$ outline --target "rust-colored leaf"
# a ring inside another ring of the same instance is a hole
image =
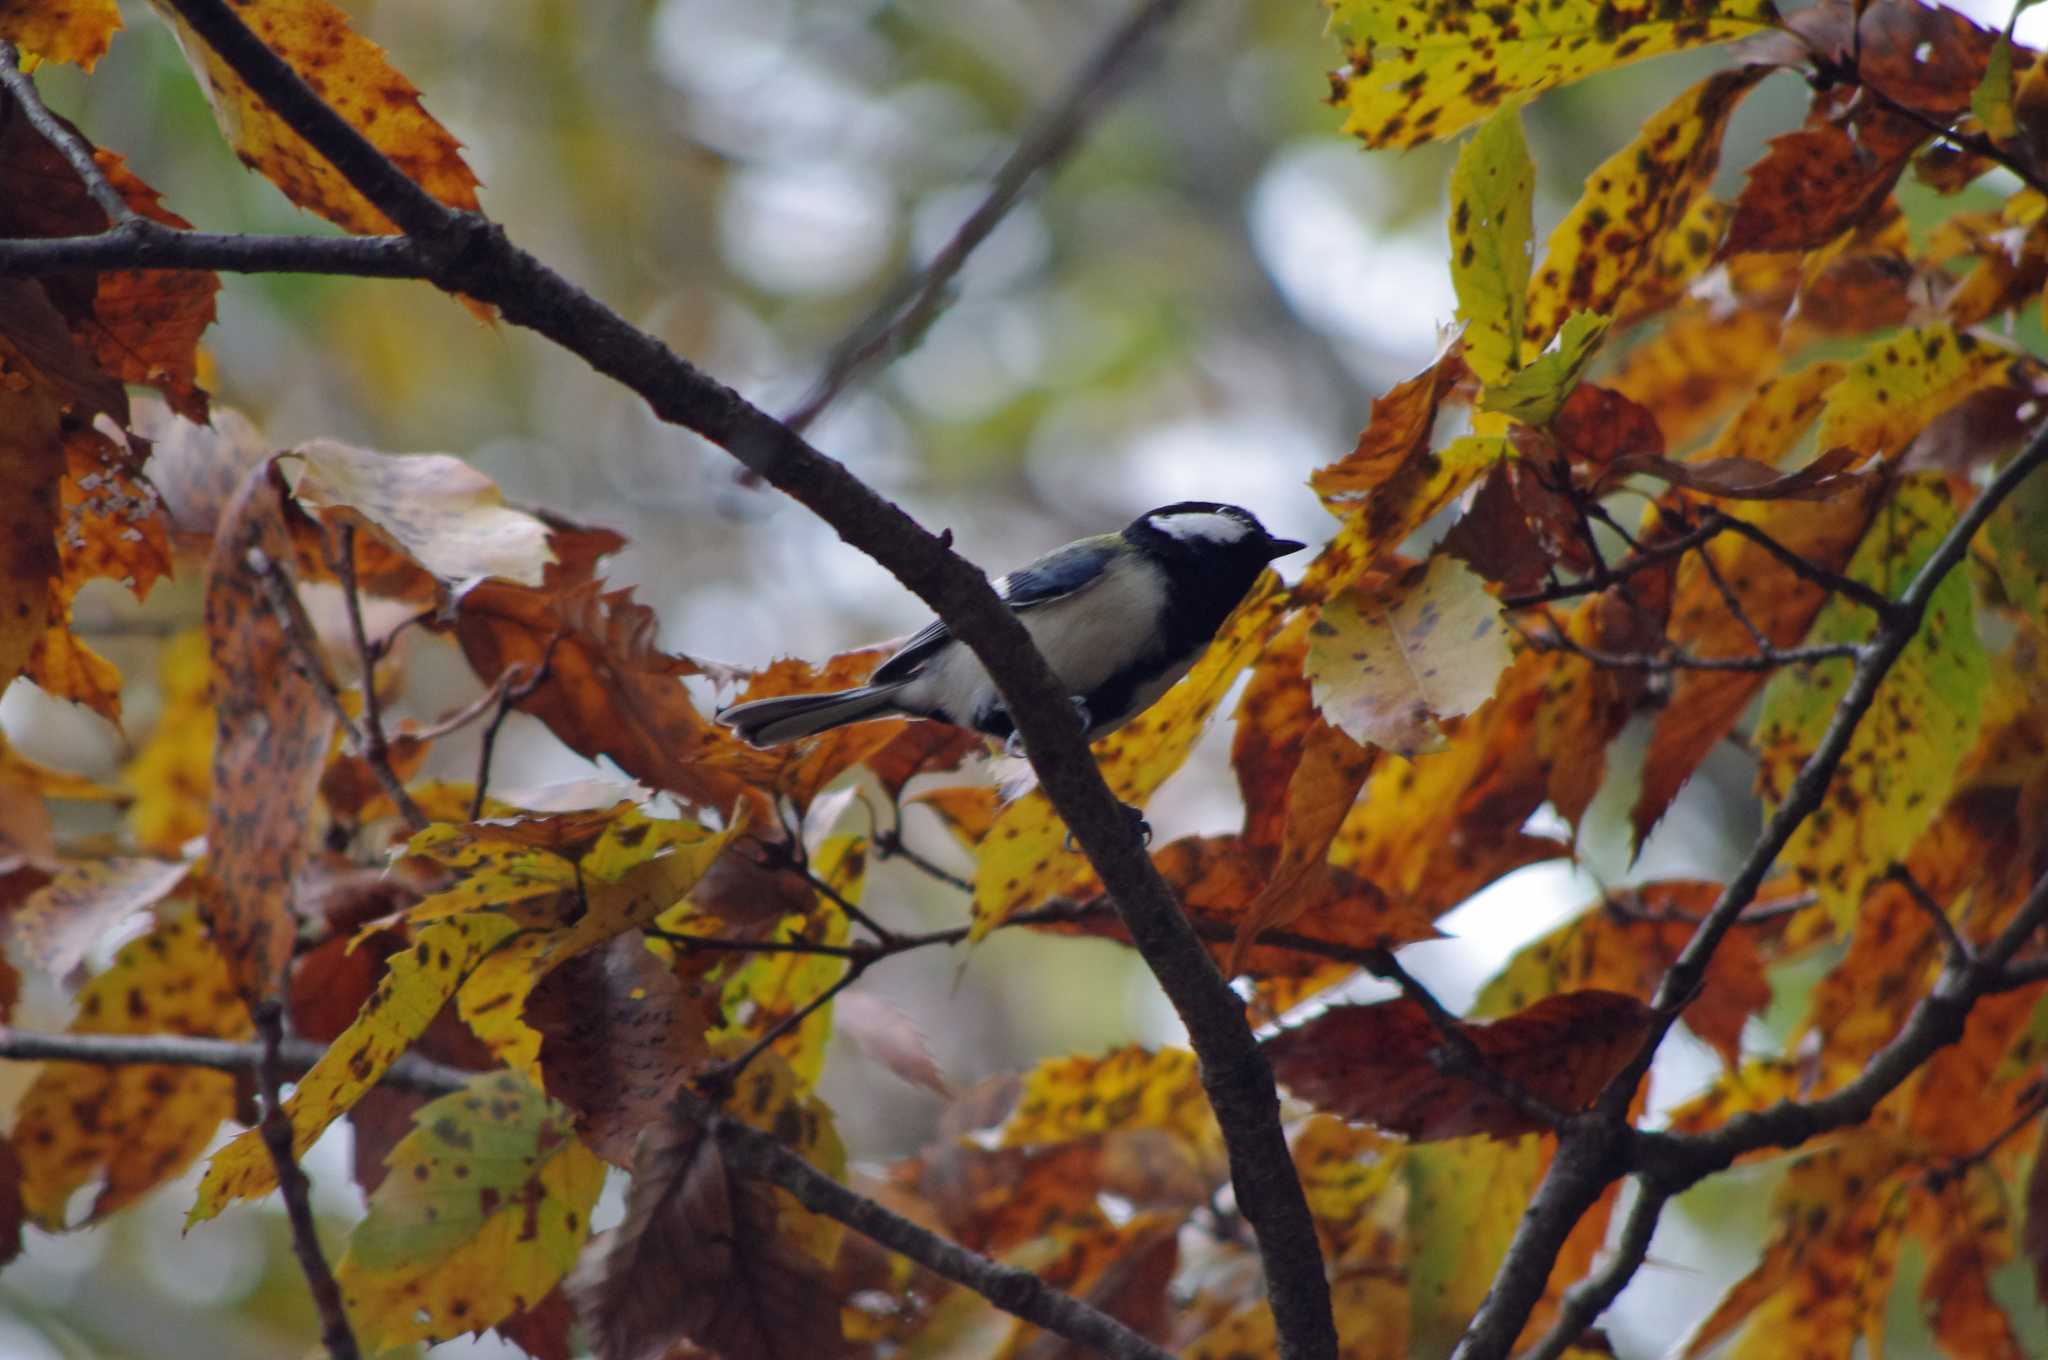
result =
[[[53,585],[61,569],[56,540],[60,519],[59,481],[65,464],[59,429],[59,404],[51,387],[0,342],[0,483],[10,489],[0,504],[0,582],[0,689],[21,673],[42,637],[53,606]]]
[[[1404,998],[1371,1005],[1335,1007],[1265,1041],[1277,1080],[1327,1112],[1374,1123],[1423,1143],[1484,1133],[1501,1139],[1543,1129],[1531,1116],[1469,1080],[1440,1071],[1430,1055],[1448,1041],[1418,1005]],[[1631,997],[1608,991],[1583,990],[1548,997],[1513,1015],[1487,1024],[1460,1023],[1460,1029],[1494,1071],[1557,1109],[1568,1112],[1584,1108],[1633,1054],[1650,1016],[1647,1007]]]
[[[774,1189],[730,1170],[716,1140],[693,1122],[674,1120],[649,1127],[642,1139],[626,1204],[626,1218],[574,1290],[598,1360],[652,1360],[684,1340],[722,1355],[832,1357],[845,1353],[839,1304],[818,1261],[780,1231]]]
[[[1292,923],[1341,892],[1327,868],[1329,848],[1375,763],[1377,752],[1360,746],[1329,723],[1318,723],[1306,737],[1300,762],[1290,778],[1287,793],[1287,817],[1279,850],[1266,883],[1245,906],[1225,967],[1227,974],[1237,973],[1256,937],[1267,929]],[[1186,897],[1197,896],[1192,884]]]
[[[713,1023],[715,998],[703,997],[663,966],[634,933],[559,965],[532,989],[523,1018],[542,1035],[539,1061],[549,1094],[574,1112],[579,1133],[592,1150],[614,1164],[630,1167],[639,1130],[657,1121],[688,1077],[711,1059],[704,1036]]]
[[[900,737],[909,736],[914,724],[898,718],[858,723],[828,731],[807,740],[761,753],[776,768],[770,786],[791,800],[801,814],[825,787],[846,771],[876,755]],[[831,691],[860,685],[890,652],[887,648],[869,647],[834,656],[816,667],[798,658],[781,659],[755,675],[735,699],[735,703],[793,694]],[[917,728],[945,730],[945,725],[924,723]]]
[[[254,1002],[274,993],[293,946],[290,888],[304,858],[318,778],[332,738],[333,717],[319,699],[265,587],[266,570],[285,592],[293,589],[284,567],[292,552],[284,524],[283,487],[267,464],[250,473],[226,511],[207,573],[207,636],[213,664],[212,696],[216,719],[212,804],[207,831],[213,870],[204,906],[209,924],[246,997]]]
[[[493,579],[463,595],[452,627],[472,667],[486,683],[495,683],[512,667],[528,678],[544,673],[545,679],[518,706],[542,720],[566,745],[588,757],[608,756],[632,776],[689,804],[730,813],[740,802],[758,799],[781,759],[773,753],[754,750],[701,712],[680,682],[695,666],[654,648],[655,614],[624,590],[606,592],[599,580],[556,586],[563,573],[551,570],[549,585],[536,589]]]

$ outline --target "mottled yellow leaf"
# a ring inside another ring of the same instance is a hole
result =
[[[1518,367],[1530,266],[1534,172],[1522,131],[1519,107],[1507,106],[1488,120],[1462,149],[1452,175],[1449,229],[1452,278],[1458,300],[1457,317],[1464,325],[1466,362],[1483,383],[1499,384]]]
[[[1963,572],[1951,572],[1934,592],[1920,629],[1892,668],[1850,742],[1823,802],[1788,841],[1779,861],[1811,884],[1839,920],[1846,923],[1857,909],[1865,886],[1908,851],[1945,804],[1960,763],[1974,743],[1990,672],[1975,626],[1971,587]],[[1779,805],[1833,717],[1854,667],[1846,657],[1781,672],[1765,691],[1755,741],[1759,756],[1758,783],[1768,805]],[[1945,480],[1936,475],[1917,474],[1903,479],[1876,516],[1849,566],[1847,574],[1889,596],[1900,591],[1957,519]],[[1812,645],[1868,640],[1876,624],[1870,612],[1838,596],[1823,608],[1807,638]]]
[[[167,855],[178,854],[186,842],[204,833],[211,789],[215,723],[209,698],[210,655],[204,630],[191,629],[171,637],[158,656],[157,669],[161,705],[155,725],[121,776],[124,784],[136,796],[128,811],[128,825],[139,849]]]
[[[1057,1144],[1114,1131],[1141,1129],[1163,1129],[1209,1160],[1221,1157],[1221,1134],[1200,1081],[1199,1065],[1191,1052],[1179,1049],[1150,1050],[1134,1046],[1112,1050],[1099,1057],[1073,1056],[1047,1060],[1026,1074],[1016,1105],[1001,1130],[1001,1145],[1011,1147]]]
[[[11,1136],[22,1167],[22,1202],[31,1219],[52,1230],[66,1226],[65,1209],[74,1191],[96,1176],[103,1180],[89,1217],[104,1218],[179,1172],[202,1151],[234,1107],[234,1080],[230,1074],[189,1067],[50,1064],[44,1067],[20,1105]],[[123,947],[110,967],[82,988],[72,1034],[177,1034],[240,1038],[250,1030],[247,1012],[234,990],[224,961],[196,917],[186,915]]]
[[[113,34],[123,26],[114,0],[72,0],[58,5],[47,0],[0,0],[0,39],[14,42],[26,57],[76,64],[89,71],[107,50]]]
[[[1865,455],[1896,459],[1930,422],[1976,391],[2008,382],[2014,355],[1942,324],[1898,332],[1873,344],[1849,366],[1848,374],[1832,386],[1820,419],[1819,439],[1821,449],[1848,446]]]
[[[589,1213],[603,1185],[606,1166],[574,1137],[571,1116],[527,1081],[506,1072],[473,1077],[463,1089],[430,1103],[414,1116],[416,1126],[385,1158],[390,1173],[383,1179],[335,1272],[357,1332],[376,1350],[484,1330],[539,1303],[573,1266],[589,1233]]]
[[[1407,147],[1456,134],[1506,102],[1573,82],[1606,68],[1694,46],[1729,41],[1772,27],[1777,17],[1770,0],[1681,0],[1624,8],[1602,0],[1518,0],[1479,6],[1463,0],[1330,0],[1333,29],[1345,46],[1348,68],[1333,77],[1334,101],[1346,110],[1345,129],[1375,147]]]

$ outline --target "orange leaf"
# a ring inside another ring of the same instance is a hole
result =
[[[343,12],[325,0],[245,0],[235,11],[252,32],[297,72],[335,110],[429,194],[454,208],[477,211],[477,180],[460,156],[460,145],[420,104],[418,90],[387,62],[382,48],[354,31]],[[274,182],[293,202],[357,234],[389,234],[398,228],[280,118],[183,21],[158,0],[157,9],[172,26],[211,103],[223,133],[240,159]]]
[[[1338,1006],[1265,1041],[1278,1080],[1320,1108],[1352,1119],[1366,1120],[1424,1143],[1483,1133],[1501,1139],[1543,1129],[1532,1117],[1468,1080],[1440,1072],[1429,1056],[1447,1040],[1417,1004],[1403,998],[1373,1005]],[[1459,1024],[1493,1071],[1561,1111],[1583,1109],[1634,1054],[1650,1011],[1634,998],[1607,991],[1585,990],[1549,997],[1512,1016],[1486,1024]]]
[[[1287,816],[1278,858],[1262,891],[1244,908],[1224,971],[1229,976],[1239,971],[1254,938],[1266,929],[1289,924],[1337,893],[1328,870],[1328,850],[1378,758],[1377,749],[1362,747],[1327,722],[1318,722],[1305,739],[1301,758],[1290,779],[1287,792]]]
[[[15,43],[24,53],[49,61],[76,63],[88,72],[107,51],[112,35],[123,26],[114,0],[82,0],[55,6],[40,0],[0,0],[0,38]]]
[[[0,502],[0,689],[21,672],[41,638],[52,609],[52,585],[61,568],[55,538],[59,525],[59,482],[63,469],[63,453],[58,431],[59,405],[53,390],[0,341],[0,483],[9,489]]]
[[[911,730],[911,723],[901,719],[886,719],[853,724],[762,753],[766,760],[777,767],[770,786],[790,799],[801,814],[828,784],[849,769],[862,763]],[[816,667],[798,658],[781,659],[753,676],[734,702],[850,688],[862,683],[891,651],[889,647],[866,647],[832,657]],[[918,724],[922,727],[945,727],[941,724]]]
[[[206,623],[212,659],[216,738],[213,772],[214,797],[207,832],[213,871],[204,905],[207,920],[245,995],[251,1002],[274,994],[290,956],[294,931],[290,905],[293,880],[305,856],[318,780],[331,741],[334,719],[316,695],[267,593],[255,555],[281,574],[292,550],[284,525],[283,487],[271,465],[251,471],[225,513],[208,569]]]

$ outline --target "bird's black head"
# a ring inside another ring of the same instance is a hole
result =
[[[1179,644],[1205,643],[1248,592],[1268,562],[1304,548],[1300,542],[1272,537],[1251,512],[1232,504],[1188,501],[1160,507],[1138,517],[1123,532],[1123,538],[1165,572],[1170,583],[1169,626]]]

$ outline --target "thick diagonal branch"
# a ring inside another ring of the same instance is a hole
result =
[[[1272,1074],[1241,1007],[1156,871],[1088,752],[1073,707],[1015,616],[998,600],[983,573],[836,462],[517,246],[495,224],[432,199],[332,110],[243,24],[226,0],[173,0],[178,12],[246,84],[415,242],[438,285],[498,306],[507,319],[540,332],[645,398],[659,417],[700,434],[807,507],[929,603],[991,672],[1048,794],[1107,886],[1130,935],[1186,1026],[1225,1139],[1240,1208],[1257,1233],[1283,1357],[1331,1357],[1337,1352],[1327,1284],[1311,1216],[1284,1140]]]

